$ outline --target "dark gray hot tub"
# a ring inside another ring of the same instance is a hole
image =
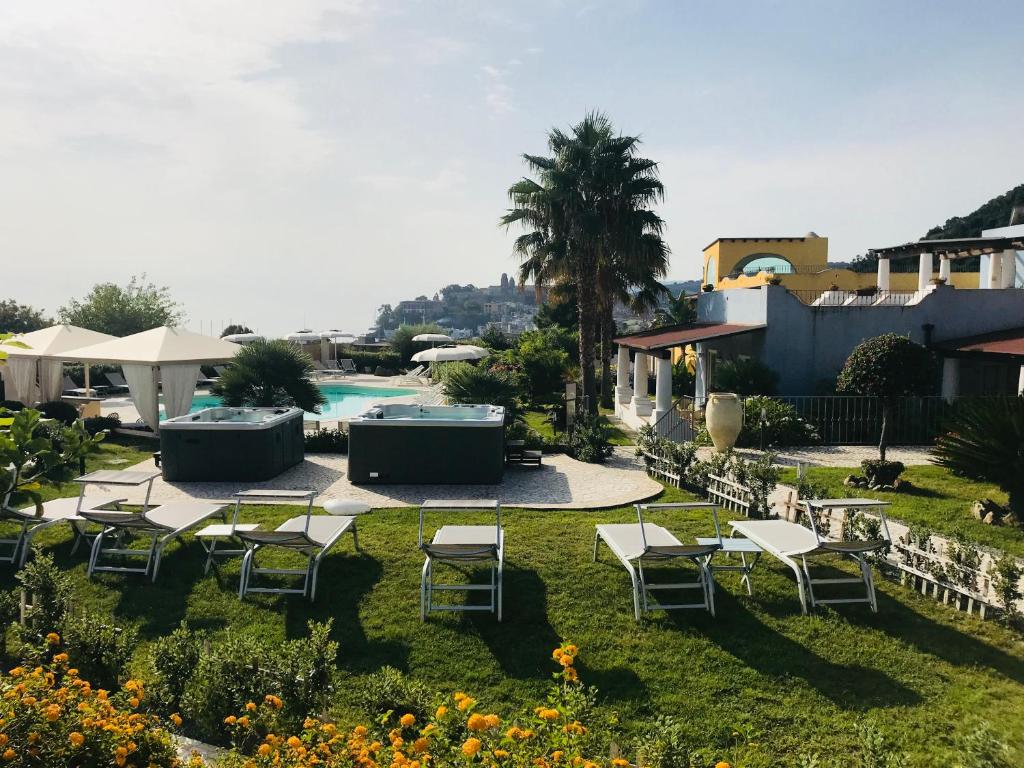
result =
[[[237,408],[220,407],[206,409],[162,422],[160,428],[161,463],[164,479],[171,481],[254,481],[270,479],[304,460],[303,411],[298,408]]]
[[[376,406],[349,421],[348,477],[352,483],[400,483],[407,484],[456,483],[493,484],[501,482],[504,470],[504,407],[485,405],[428,406],[394,404]]]

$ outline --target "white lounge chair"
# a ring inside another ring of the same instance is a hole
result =
[[[80,387],[66,374],[63,380],[63,394],[78,397],[97,397],[101,392],[101,390],[105,392],[108,388],[100,386],[95,386],[91,388]]]
[[[352,516],[313,516],[312,509],[315,492],[296,490],[274,491],[264,490],[261,498],[294,503],[301,501],[306,503],[306,514],[291,518],[272,531],[242,531],[236,527],[235,535],[245,548],[240,578],[239,599],[252,592],[261,592],[283,594],[301,594],[315,600],[318,572],[321,561],[345,532],[352,531],[356,552],[359,548],[356,518]],[[290,551],[307,556],[306,569],[258,568],[255,559],[258,551],[271,547]],[[256,587],[251,585],[252,576],[261,574],[303,576],[302,588]],[[256,498],[250,494],[249,499]]]
[[[128,392],[129,388],[127,383],[122,374],[117,372],[110,372],[105,374],[105,377],[110,385],[110,389],[115,392]]]
[[[21,525],[20,530],[14,539],[0,539],[0,545],[11,545],[10,555],[0,555],[0,562],[15,563],[19,569],[23,566],[31,550],[32,539],[39,533],[55,525],[65,522],[69,523],[75,536],[72,554],[76,551],[82,539],[86,537],[86,520],[78,514],[79,508],[91,510],[117,505],[126,499],[109,496],[75,497],[55,499],[44,503],[41,515],[37,514],[37,509],[34,505],[18,510],[9,506],[9,494],[0,506],[0,518]]]
[[[88,570],[89,576],[98,571],[151,574],[152,580],[156,580],[163,550],[169,543],[214,515],[224,515],[225,505],[190,502],[172,502],[140,512],[125,512],[94,510],[83,510],[78,514],[87,521],[104,526],[93,542]],[[146,557],[145,567],[135,567],[124,565],[105,565],[100,562],[103,556]],[[131,549],[124,546],[125,541],[134,537],[148,537],[152,540],[148,549]],[[114,546],[104,548],[104,540],[115,539]]]
[[[638,522],[629,524],[605,524],[596,526],[593,557],[597,561],[599,543],[602,539],[628,572],[632,583],[635,619],[639,621],[644,611],[698,608],[706,609],[714,616],[714,585],[710,562],[712,556],[721,548],[719,543],[684,545],[669,531],[661,526],[644,523],[644,509],[662,507],[676,507],[676,505],[635,505]],[[644,569],[645,564],[664,564],[674,560],[690,561],[697,568],[697,580],[688,582],[656,583],[648,582]],[[701,602],[687,603],[659,603],[650,593],[656,591],[676,591],[700,588],[702,597]]]
[[[415,384],[426,384],[429,380],[429,370],[428,366],[422,364],[404,374],[398,377],[400,382]]]
[[[504,558],[504,542],[500,506],[497,501],[460,500],[430,500],[421,504],[419,516],[418,547],[426,554],[421,576],[420,617],[424,622],[429,611],[486,611],[495,613],[498,621],[502,620],[503,610],[502,585]],[[424,536],[424,517],[426,512],[456,512],[463,513],[469,511],[485,511],[495,514],[495,525],[445,525],[438,528],[430,542],[426,542]],[[470,564],[487,564],[490,568],[490,584],[435,584],[433,567],[437,564],[446,564],[458,567]],[[485,591],[490,593],[490,603],[485,605],[455,604],[437,604],[432,600],[434,591]]]

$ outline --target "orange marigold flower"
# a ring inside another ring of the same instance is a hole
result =
[[[271,755],[272,749],[270,745],[266,743],[261,744],[257,751],[259,755],[265,757]]]
[[[485,716],[485,718],[488,728],[497,728],[500,724],[500,718],[495,714],[489,714]]]
[[[257,705],[253,702],[248,702],[244,705],[246,710],[251,712],[256,710],[257,709]]]
[[[629,762],[622,758],[616,758],[612,761],[612,765],[618,768],[625,768],[629,766]]]
[[[557,661],[561,659],[564,654],[564,650],[560,647],[553,650],[552,656],[553,660]]]
[[[724,761],[718,761],[720,762],[716,763],[715,768],[731,768],[731,766],[728,762]]]
[[[560,750],[556,750],[551,754],[552,759],[556,762],[560,762],[563,756],[564,756],[564,752]]]
[[[233,715],[229,715],[224,719],[224,723],[230,725],[234,725],[237,721],[237,717]]]
[[[365,736],[367,732],[366,726],[361,725],[355,727],[353,732],[359,736]]]
[[[571,682],[576,682],[578,679],[578,675],[577,670],[573,667],[568,667],[563,670],[563,677],[566,681]]]
[[[45,715],[47,721],[52,722],[56,721],[59,717],[61,712],[60,707],[56,705],[51,705],[46,708]]]
[[[32,696],[26,696],[22,698],[21,703],[26,706],[33,706],[37,703],[37,699]]]
[[[559,712],[554,709],[541,709],[538,713],[538,717],[546,721],[553,721],[559,718]]]
[[[448,712],[448,708],[443,705],[438,707],[435,713],[435,718],[440,719],[444,717]]]
[[[578,649],[576,645],[570,644],[565,646],[564,651],[567,655],[574,657],[578,654]]]
[[[140,705],[140,700],[136,697],[133,697],[129,699],[129,704],[132,708],[136,708]]]
[[[11,761],[17,756],[15,750],[9,748],[3,752],[2,758],[6,761]]]
[[[177,713],[173,713],[170,717],[170,719],[174,726],[179,727],[182,725],[182,720],[181,716]]]
[[[462,744],[461,750],[464,755],[472,757],[478,753],[482,746],[482,742],[478,739],[474,737],[471,737]]]
[[[69,734],[69,741],[71,745],[77,748],[82,746],[85,742],[85,738],[83,734],[76,731]]]
[[[420,737],[414,741],[413,746],[414,752],[421,753],[427,750],[429,746],[429,740],[425,737]]]
[[[400,719],[400,724],[405,728],[411,727],[415,724],[416,720],[415,716],[410,713],[405,713]]]
[[[292,736],[287,739],[287,743],[290,748],[296,749],[302,745],[301,740],[295,736]]]
[[[483,731],[488,727],[487,725],[486,718],[482,715],[474,713],[469,718],[467,722],[467,727],[472,731]]]
[[[559,660],[559,662],[563,667],[567,667],[572,666],[574,661],[573,657],[567,655],[563,655]]]
[[[66,662],[69,658],[67,653],[62,652],[57,654],[53,657],[53,662],[56,664],[60,664]]]
[[[46,635],[46,641],[50,646],[54,646],[58,645],[61,641],[60,635],[55,632],[51,632]]]
[[[494,757],[498,759],[502,759],[509,756],[510,753],[508,751],[501,749],[494,749],[493,752]]]

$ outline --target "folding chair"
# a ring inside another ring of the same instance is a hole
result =
[[[245,547],[240,578],[239,599],[243,599],[246,594],[257,592],[284,594],[300,594],[314,601],[320,562],[345,532],[352,531],[356,551],[360,551],[355,516],[313,516],[312,511],[315,491],[289,490],[246,492],[247,501],[258,497],[264,500],[275,500],[289,503],[306,502],[306,513],[288,520],[272,531],[243,531],[236,527],[235,534]],[[269,548],[276,548],[304,555],[307,559],[306,569],[261,567],[256,564],[256,553]],[[303,576],[302,587],[259,587],[251,585],[252,577],[260,575]]]
[[[802,564],[809,601],[812,608],[819,604],[868,603],[873,613],[877,611],[877,600],[868,555],[885,550],[892,544],[885,509],[891,503],[872,499],[849,498],[845,499],[821,499],[804,501],[805,508],[817,545],[816,549],[802,555]],[[843,509],[846,516],[851,511],[872,510],[879,515],[882,538],[867,540],[830,539],[832,524],[831,514],[838,509]],[[819,553],[843,555],[849,556],[857,562],[861,572],[860,578],[843,577],[811,579],[807,558]],[[813,585],[863,583],[866,594],[864,598],[834,598],[824,599],[815,597]],[[827,528],[822,531],[818,513],[823,513]]]
[[[16,563],[18,570],[24,565],[31,550],[32,539],[39,533],[55,525],[65,522],[69,523],[74,534],[72,554],[76,552],[82,540],[87,535],[85,529],[87,521],[78,515],[80,504],[82,509],[97,509],[125,502],[125,498],[99,496],[82,498],[75,497],[55,499],[44,503],[41,516],[34,505],[20,510],[9,507],[10,493],[0,506],[0,519],[10,521],[20,525],[20,530],[13,539],[0,539],[0,546],[9,544],[12,548],[9,555],[0,555],[0,562]]]
[[[674,508],[678,505],[652,505],[636,504],[638,523],[596,525],[593,558],[597,561],[599,542],[603,540],[627,571],[632,583],[635,619],[639,621],[643,613],[655,610],[670,610],[704,608],[714,617],[714,583],[710,564],[711,558],[720,548],[720,543],[684,545],[669,531],[661,526],[645,523],[644,512],[649,509]],[[676,560],[689,561],[697,568],[697,580],[689,582],[653,583],[648,581],[644,568],[645,563],[662,564]],[[701,601],[690,603],[659,603],[652,593],[658,591],[680,591],[689,589],[701,589]]]
[[[102,529],[93,541],[88,569],[89,576],[98,571],[151,574],[152,581],[156,580],[163,551],[168,544],[212,516],[223,513],[226,505],[191,502],[172,502],[140,512],[129,512],[94,510],[81,510],[78,514],[87,521],[101,525]],[[141,567],[101,564],[102,557],[146,557],[145,565]],[[137,537],[150,537],[150,547],[143,549],[133,549],[125,546],[125,541]],[[113,538],[114,546],[104,547],[104,542]]]
[[[429,611],[485,611],[495,613],[500,623],[503,613],[502,583],[504,560],[504,541],[500,505],[497,500],[428,500],[421,505],[419,513],[418,546],[426,555],[421,575],[420,608],[420,619],[424,622]],[[424,539],[424,518],[426,512],[462,512],[481,511],[494,513],[495,525],[444,525],[437,529],[429,544]],[[484,563],[490,567],[490,584],[439,584],[434,582],[434,568],[435,564],[446,564],[454,567]],[[486,605],[435,603],[433,599],[435,591],[464,591],[468,594],[477,591],[489,592],[490,600]]]

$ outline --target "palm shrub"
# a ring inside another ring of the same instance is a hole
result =
[[[220,379],[210,390],[228,406],[235,407],[245,406],[256,407],[296,406],[307,412],[319,412],[319,407],[326,403],[326,398],[311,378],[314,369],[312,359],[299,348],[283,340],[259,340],[242,347]]]
[[[901,335],[890,333],[864,340],[852,351],[838,377],[836,387],[838,392],[878,398],[881,407],[882,417],[879,441],[880,462],[885,463],[889,427],[896,398],[903,396],[921,396],[934,393],[936,383],[936,368],[934,356],[927,348]],[[865,471],[870,475],[871,468],[865,465]]]
[[[441,375],[441,390],[450,404],[486,404],[505,407],[505,423],[510,423],[519,414],[518,390],[513,379],[503,371],[490,369],[464,362],[453,362],[444,365]]]
[[[1002,397],[964,401],[956,410],[947,424],[948,431],[938,437],[931,453],[933,462],[965,477],[995,483],[1008,493],[1010,507],[1020,518],[1024,518],[1024,397]]]

